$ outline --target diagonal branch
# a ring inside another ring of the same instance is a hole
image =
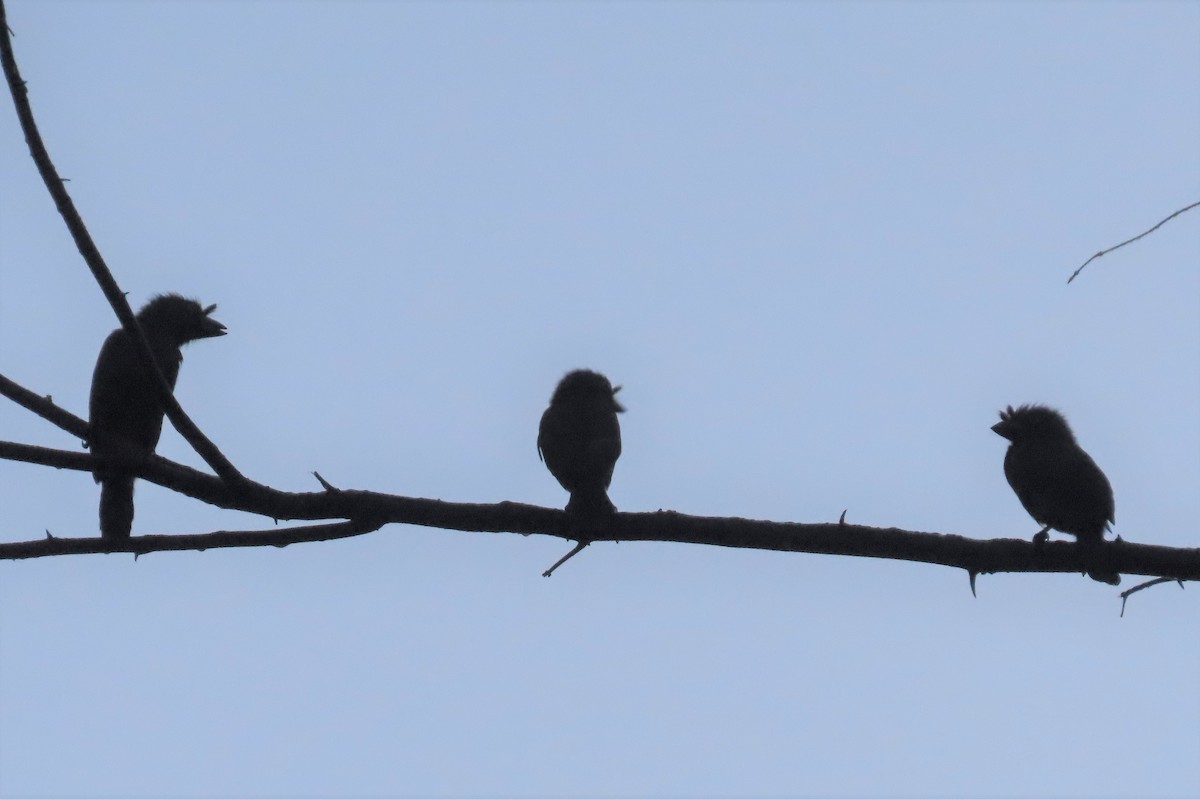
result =
[[[1200,205],[1200,200],[1174,212],[1147,230],[1118,244],[1098,252],[1092,256],[1073,272],[1068,279],[1068,284],[1074,280],[1092,261],[1142,238],[1153,232],[1172,219]]]
[[[50,396],[42,397],[17,384],[0,373],[0,393],[25,408],[81,439],[86,439],[88,435],[88,425],[84,420],[54,404]]]
[[[30,153],[46,186],[78,249],[124,328],[135,342],[135,349],[144,369],[155,376],[155,384],[167,415],[177,430],[216,473],[233,485],[246,479],[199,429],[177,402],[152,354],[150,347],[121,290],[114,279],[55,168],[36,124],[28,98],[27,85],[20,75],[15,59],[3,0],[0,0],[0,60]]]

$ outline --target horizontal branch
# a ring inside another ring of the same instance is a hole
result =
[[[219,507],[264,515],[279,520],[358,520],[348,527],[316,526],[259,532],[225,532],[179,536],[141,536],[122,544],[96,538],[64,539],[56,538],[0,544],[0,559],[39,557],[71,553],[142,552],[288,544],[357,535],[372,531],[390,522],[472,532],[499,532],[552,535],[567,539],[581,538],[570,517],[560,510],[512,502],[493,504],[457,503],[358,490],[339,490],[317,475],[323,491],[302,493],[286,492],[248,480],[231,485],[218,478],[154,454],[138,469],[137,476],[163,487]],[[600,530],[587,532],[590,541],[664,541],[732,547],[907,560],[961,568],[973,573],[1024,572],[1083,572],[1088,569],[1191,580],[1200,579],[1200,549],[1163,547],[1118,541],[1110,543],[1085,568],[1078,548],[1068,542],[1049,542],[1040,546],[1018,539],[979,540],[956,535],[832,523],[822,524],[785,523],[735,518],[698,517],[667,511],[617,514]],[[91,471],[95,460],[85,453],[0,441],[0,458],[63,469]],[[87,424],[53,402],[0,376],[0,393],[75,435]]]
[[[1200,580],[1200,548],[1175,548],[1121,541],[1110,542],[1086,564],[1074,542],[1056,541],[1038,545],[1023,539],[978,540],[958,535],[834,523],[792,523],[736,518],[700,517],[669,511],[615,514],[602,529],[587,532],[590,541],[660,541],[755,549],[905,560],[960,568],[974,573],[1029,572],[1080,573],[1089,569],[1191,580]],[[218,506],[292,520],[342,519],[359,521],[333,535],[317,533],[327,526],[241,533],[224,532],[183,536],[141,536],[122,544],[96,538],[63,540],[59,538],[0,544],[0,559],[40,557],[70,553],[143,552],[287,544],[356,535],[372,531],[390,522],[470,532],[498,532],[551,535],[566,539],[580,538],[571,518],[561,510],[512,502],[492,504],[459,503],[358,490],[331,489],[306,493],[285,492],[256,484],[253,492],[238,491],[219,479],[156,456],[139,471],[142,478]],[[91,470],[91,455],[0,441],[0,457],[68,469]]]
[[[220,532],[200,534],[146,535],[119,541],[96,538],[60,538],[47,534],[45,539],[24,542],[0,544],[6,559],[19,559],[58,555],[127,552],[140,556],[150,552],[191,550],[202,551],[213,548],[270,546],[281,547],[300,542],[326,541],[360,535],[377,530],[382,523],[350,520],[345,522],[254,531]]]

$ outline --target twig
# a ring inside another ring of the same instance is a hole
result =
[[[581,540],[577,542],[576,546],[542,574],[543,577],[550,577],[555,570],[564,563],[590,544],[589,540]]]
[[[331,484],[322,477],[319,472],[313,471],[313,475],[322,486],[326,492],[335,493],[340,491],[339,489]]]
[[[1120,593],[1122,599],[1122,603],[1120,617],[1123,618],[1125,608],[1128,597],[1134,593],[1158,584],[1174,581],[1178,583],[1181,589],[1184,589],[1184,584],[1182,580],[1171,577],[1158,577]]]
[[[43,397],[15,383],[0,373],[0,395],[4,395],[18,404],[81,439],[86,439],[88,435],[88,426],[85,421],[58,406],[48,397]]]
[[[52,537],[47,532],[47,538],[28,542],[0,544],[6,559],[34,558],[50,555],[132,553],[137,557],[152,552],[194,550],[199,551],[220,548],[271,546],[282,548],[294,543],[323,541],[351,537],[378,530],[386,521],[365,519],[288,528],[247,531],[223,531],[199,534],[143,535],[121,540],[104,539],[99,537],[77,538]]]
[[[154,358],[149,345],[121,290],[112,275],[56,170],[36,124],[28,98],[28,91],[16,64],[3,0],[0,0],[0,27],[4,27],[4,35],[0,37],[0,60],[30,153],[45,184],[77,247],[123,327],[132,337],[139,360],[153,377],[166,414],[176,429],[216,473],[231,484],[243,483],[246,479],[201,431],[179,405]]]
[[[1104,250],[1098,252],[1092,256],[1082,265],[1072,273],[1067,282],[1068,284],[1074,280],[1082,271],[1089,264],[1094,260],[1122,247],[1138,240],[1153,232],[1167,222],[1185,212],[1200,205],[1200,200],[1176,211],[1165,218],[1146,231],[1118,244]]]

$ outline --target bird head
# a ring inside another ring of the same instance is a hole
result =
[[[1000,421],[991,428],[994,432],[1015,444],[1030,441],[1063,441],[1074,442],[1074,437],[1063,415],[1054,409],[1041,405],[1024,405],[1014,409],[1011,405],[999,413]]]
[[[221,336],[226,334],[225,326],[210,316],[216,308],[215,304],[203,308],[198,301],[171,293],[154,296],[138,313],[137,318],[148,335],[155,334],[165,336],[174,344],[178,346],[197,339]]]
[[[621,412],[626,411],[615,398],[615,394],[621,390],[620,385],[614,388],[607,377],[594,371],[582,369],[570,372],[559,382],[551,399],[551,405],[562,403],[571,403],[592,400],[598,397],[606,397],[611,401],[614,411]]]

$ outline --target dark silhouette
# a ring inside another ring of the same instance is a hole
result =
[[[559,383],[541,419],[537,443],[539,455],[557,480],[571,495],[565,510],[584,516],[611,514],[616,510],[607,495],[616,462],[621,453],[621,437],[617,413],[625,410],[614,398],[620,387],[614,388],[605,376],[591,370],[576,370],[566,375]]]
[[[1035,537],[1035,542],[1044,542],[1050,528],[1076,536],[1080,545],[1093,553],[1101,547],[1105,531],[1115,519],[1114,497],[1109,481],[1092,459],[1078,444],[1064,417],[1056,410],[1040,405],[1025,405],[1014,410],[1011,406],[1000,412],[1001,421],[992,427],[992,431],[1012,442],[1005,455],[1004,469],[1007,480],[1025,509],[1044,528]],[[1089,569],[1088,574],[1096,580],[1115,585],[1121,581],[1117,574]]]
[[[89,445],[92,453],[99,461],[92,474],[101,487],[99,513],[101,534],[104,538],[124,539],[129,537],[134,514],[133,501],[134,477],[130,468],[154,452],[161,433],[164,411],[152,376],[147,373],[138,359],[132,338],[122,327],[109,334],[102,347],[93,375],[89,411]],[[204,308],[196,301],[173,293],[153,297],[137,314],[138,321],[150,345],[151,351],[169,386],[174,389],[182,360],[181,346],[193,340],[226,335],[225,326],[209,316],[215,309],[215,305]]]

